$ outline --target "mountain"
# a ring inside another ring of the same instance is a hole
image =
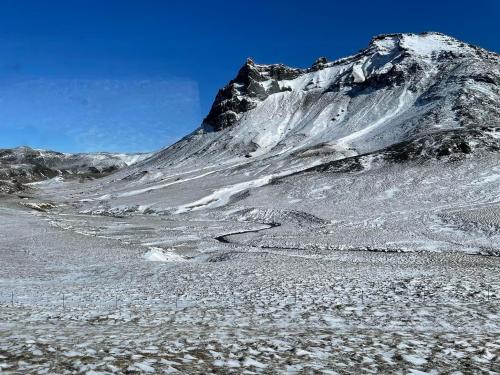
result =
[[[490,230],[496,219],[479,224],[469,224],[470,210],[493,210],[482,217],[497,217],[500,136],[500,55],[433,31],[420,34],[388,34],[373,38],[367,48],[354,55],[335,61],[320,58],[308,69],[291,68],[281,64],[263,65],[248,59],[233,79],[219,91],[210,111],[198,129],[178,142],[135,164],[94,182],[83,190],[78,187],[64,191],[65,199],[79,198],[80,212],[98,214],[152,214],[265,222],[281,225],[280,239],[253,239],[261,245],[274,246],[282,240],[313,243],[312,235],[324,246],[336,248],[371,247],[387,249],[444,248],[458,247],[488,252],[497,233]],[[452,240],[461,236],[461,229],[476,225],[481,228],[476,237],[465,236],[461,246]],[[62,191],[46,191],[49,197]],[[327,226],[342,223],[334,230]]]
[[[158,156],[173,164],[186,163],[201,156],[217,162],[235,157],[286,154],[300,155],[310,151],[332,153],[342,157],[370,152],[429,133],[450,130],[483,127],[494,128],[499,126],[500,111],[498,104],[500,76],[498,55],[438,33],[394,34],[375,37],[366,49],[353,56],[331,62],[321,57],[309,69],[296,69],[281,65],[259,65],[249,59],[230,83],[220,90],[209,113],[198,130]]]
[[[101,177],[111,173],[119,169],[133,164],[150,156],[150,154],[130,154],[108,153],[86,153],[74,154],[43,150],[34,149],[27,147],[20,147],[12,149],[0,149],[0,180],[2,185],[0,191],[7,192],[12,192],[24,189],[23,184],[36,182],[57,177],[76,178],[82,181],[86,179]]]

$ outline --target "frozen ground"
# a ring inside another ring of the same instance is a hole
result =
[[[36,185],[21,197],[2,197],[0,210],[0,368],[3,373],[190,373],[395,373],[399,374],[444,373],[498,373],[500,348],[499,211],[498,156],[494,153],[479,153],[463,158],[400,164],[374,160],[371,155],[356,160],[363,168],[346,168],[335,163],[320,164],[297,174],[292,170],[309,167],[309,161],[288,166],[261,184],[266,173],[258,162],[247,166],[230,165],[187,171],[183,177],[166,175],[162,181],[107,184],[103,180],[85,183],[71,182]]]
[[[261,164],[219,166],[166,177],[160,182],[122,184],[64,182],[32,186],[32,190],[21,197],[2,197],[0,208],[0,370],[5,373],[249,373],[492,373],[500,372],[500,308],[499,208],[498,157],[492,152],[464,158],[401,164],[375,160],[371,155],[357,160],[363,168],[344,168],[335,163],[320,164],[298,174],[292,171],[307,168],[309,161],[292,165],[264,181]]]
[[[220,220],[182,215],[89,216],[65,205],[43,212],[19,204],[18,198],[2,198],[0,236],[0,368],[3,373],[201,373],[443,373],[497,373],[500,369],[499,258],[456,252],[409,252],[341,251],[318,247],[297,249],[259,246],[253,237],[290,228],[298,223],[308,223],[310,229],[324,225],[306,216],[288,214],[289,224],[281,228],[257,223],[254,211],[247,211],[247,221]],[[454,217],[453,220],[470,220],[475,211]],[[168,256],[147,260],[152,251]],[[491,215],[480,215],[486,224]]]

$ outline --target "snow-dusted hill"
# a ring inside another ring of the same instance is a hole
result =
[[[36,181],[41,181],[59,176],[96,177],[105,175],[124,167],[129,166],[150,156],[150,154],[130,154],[108,153],[84,153],[78,154],[62,153],[53,151],[33,149],[28,147],[20,147],[13,149],[0,149],[0,181],[2,181],[2,191],[15,191],[21,189],[23,183],[28,183]]]

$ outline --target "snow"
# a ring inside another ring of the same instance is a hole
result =
[[[352,71],[354,83],[360,83],[365,81],[366,80],[362,64],[355,64],[357,65],[353,65]]]
[[[399,42],[398,37],[390,36],[386,36],[382,38],[374,40],[373,43],[377,48],[379,50],[383,52],[390,52],[397,48]]]
[[[64,178],[60,176],[58,176],[53,178],[41,181],[34,182],[30,183],[28,183],[25,185],[32,186],[37,186],[50,185],[59,184],[64,182]]]
[[[202,178],[216,172],[214,171],[210,171],[205,173],[188,178],[180,179],[171,182],[165,183],[149,186],[147,188],[143,188],[129,191],[122,193],[118,193],[113,196],[117,197],[130,197],[152,191],[157,190],[163,189],[169,186],[184,183],[184,182]],[[110,199],[111,195],[106,194],[97,198],[100,200],[105,200]]]
[[[426,360],[420,357],[412,355],[407,355],[403,356],[404,359],[414,365],[419,366],[426,364],[427,362]]]
[[[250,189],[254,189],[268,184],[275,179],[290,175],[304,169],[313,167],[321,163],[318,159],[305,165],[301,165],[298,167],[292,167],[275,174],[269,175],[265,175],[257,179],[243,182],[219,189],[208,195],[194,202],[180,206],[178,206],[175,212],[178,214],[184,213],[191,211],[214,208],[223,206],[230,202],[231,198],[239,193]]]
[[[490,132],[485,132],[495,139],[500,139],[500,130],[494,130]]]
[[[385,191],[384,193],[387,198],[394,198],[400,190],[399,188],[395,187],[394,187]]]
[[[111,154],[114,156],[120,159],[121,160],[128,166],[135,164],[148,158],[154,154],[152,153],[146,153],[142,154]]]
[[[189,211],[219,207],[228,203],[231,197],[245,190],[262,186],[269,183],[272,180],[273,176],[265,176],[258,179],[244,182],[220,189],[203,198],[189,204],[180,206],[177,208],[176,213],[184,213]]]
[[[387,122],[397,116],[405,106],[411,103],[408,97],[408,92],[405,87],[402,92],[399,94],[397,106],[391,111],[386,113],[372,123],[371,123],[360,130],[353,132],[347,136],[345,136],[334,141],[341,147],[346,148],[352,141],[362,137],[368,134]]]
[[[489,184],[500,180],[500,174],[491,173],[493,174],[489,174],[476,180],[471,182],[471,184],[476,185],[478,185]]]
[[[172,250],[165,251],[162,248],[150,247],[150,250],[144,254],[144,259],[148,261],[157,262],[178,262],[185,261],[184,258],[172,252]]]
[[[134,365],[133,366],[146,373],[155,373],[156,371],[154,367],[152,367],[147,363],[134,363]]]
[[[262,363],[251,358],[246,358],[244,361],[243,365],[246,367],[253,367],[262,369],[267,367],[266,365]]]
[[[443,51],[451,51],[459,53],[462,53],[470,49],[461,45],[461,43],[447,36],[436,33],[429,33],[425,35],[407,34],[403,35],[401,43],[402,47],[410,50],[420,55],[429,56],[433,53]]]

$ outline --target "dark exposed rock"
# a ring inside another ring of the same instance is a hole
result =
[[[207,131],[219,131],[229,127],[236,122],[241,114],[254,108],[259,101],[265,100],[268,96],[281,91],[287,91],[291,88],[280,88],[279,81],[297,78],[304,70],[290,68],[282,64],[270,65],[256,65],[251,59],[247,59],[247,61],[239,71],[235,79],[219,91],[208,115],[203,121],[202,127]],[[261,83],[265,81],[271,81],[266,87]]]
[[[463,129],[451,130],[429,133],[411,140],[399,143],[388,147],[383,153],[385,159],[397,162],[406,162],[412,160],[418,160],[441,159],[445,157],[452,157],[453,159],[462,158],[471,153],[476,149],[496,152],[500,151],[500,141],[487,133],[494,128],[486,128],[487,131],[476,129]]]
[[[310,71],[315,71],[320,70],[328,66],[328,62],[329,62],[326,57],[320,57],[314,62],[310,69]]]

